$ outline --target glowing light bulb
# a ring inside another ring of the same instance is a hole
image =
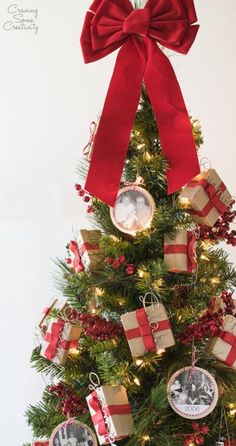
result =
[[[203,255],[200,256],[201,259],[209,262],[210,261],[208,257],[203,254]]]
[[[188,198],[186,197],[181,197],[180,195],[179,199],[179,203],[182,208],[190,208],[191,206],[191,204]]]
[[[144,435],[142,438],[143,441],[149,441],[150,439],[149,435]]]
[[[140,366],[138,365],[140,365],[144,362],[142,361],[144,360],[138,359],[135,361],[136,365]]]
[[[100,287],[95,287],[95,294],[100,297],[101,296],[104,294],[104,289],[98,288]]]
[[[138,377],[134,378],[134,383],[138,386],[140,386],[140,382],[138,378],[136,378]]]
[[[145,276],[145,271],[141,269],[139,269],[138,272],[139,277],[142,278]]]
[[[145,145],[143,142],[142,144],[138,144],[137,147],[138,150],[140,150],[145,147]]]
[[[211,281],[212,284],[220,284],[221,282],[220,278],[218,277],[214,277],[216,278],[212,278]]]

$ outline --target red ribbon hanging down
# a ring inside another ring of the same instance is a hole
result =
[[[93,152],[89,171],[85,186],[86,190],[109,205],[114,206],[119,187],[131,132],[135,117],[141,92],[142,81],[144,82],[155,113],[163,153],[169,162],[169,168],[167,173],[168,187],[169,194],[174,192],[187,183],[200,172],[195,143],[193,137],[191,124],[177,79],[169,60],[159,47],[157,43],[177,52],[187,54],[195,39],[199,26],[194,24],[197,20],[193,0],[149,0],[143,9],[133,9],[129,0],[95,0],[86,15],[81,37],[81,44],[85,63],[94,62],[104,57],[120,47],[99,125],[95,136]]]
[[[61,334],[63,330],[65,324],[65,320],[58,319],[57,321],[53,323],[51,329],[51,333],[47,332],[44,336],[44,340],[49,343],[48,347],[45,351],[45,356],[48,360],[52,360],[55,356],[58,348],[59,347],[65,350],[69,350],[71,342],[72,341],[61,340]]]
[[[104,416],[104,412],[105,412],[107,416],[118,415],[130,414],[131,413],[131,409],[129,404],[117,405],[113,405],[107,406],[104,408],[102,408],[96,391],[95,391],[91,394],[92,396],[91,400],[90,398],[89,400],[89,404],[92,409],[96,412],[92,417],[92,418],[94,425],[98,425],[98,432],[100,436],[109,435],[109,434],[105,421]]]
[[[228,332],[224,332],[224,330],[220,335],[220,339],[221,337],[223,341],[231,345],[232,348],[231,349],[227,357],[224,361],[227,365],[232,366],[233,366],[235,361],[236,361],[236,336],[233,334]]]
[[[192,180],[188,185],[188,187],[193,188],[198,186],[202,186],[206,193],[209,199],[209,201],[201,211],[194,210],[192,209],[188,210],[188,212],[194,215],[196,215],[200,217],[206,217],[213,208],[216,208],[220,215],[221,215],[227,210],[228,206],[221,201],[221,195],[226,189],[226,185],[222,182],[218,188],[211,184],[207,181],[207,180],[204,179],[200,180]]]
[[[187,258],[187,271],[193,273],[197,268],[196,253],[194,247],[196,243],[196,238],[195,234],[188,230],[187,235],[187,244],[165,245],[164,248],[164,254],[186,254]]]
[[[81,256],[79,251],[77,242],[73,241],[72,240],[69,244],[69,250],[74,254],[74,258],[72,262],[72,267],[75,271],[80,272],[84,271],[84,269],[85,269],[82,261]]]
[[[142,336],[144,345],[146,350],[155,352],[158,350],[158,346],[157,346],[153,336],[153,332],[158,332],[164,330],[170,329],[171,328],[169,320],[158,321],[158,327],[154,329],[151,328],[145,309],[141,307],[141,309],[136,310],[136,316],[139,326],[133,329],[126,330],[125,333],[128,340],[134,339]]]

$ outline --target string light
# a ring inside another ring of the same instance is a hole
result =
[[[138,272],[138,274],[140,278],[144,278],[147,273],[143,270],[141,269],[139,269]]]
[[[191,206],[191,204],[188,198],[186,197],[179,197],[179,203],[182,208],[190,208]]]
[[[138,386],[140,386],[140,382],[138,378],[136,378],[138,377],[134,378],[134,383]]]
[[[100,287],[95,287],[95,294],[100,297],[104,294],[104,289],[98,288]]]
[[[214,284],[220,284],[221,282],[220,278],[219,277],[215,277],[211,279],[211,283]]]
[[[138,144],[137,147],[138,150],[140,150],[145,147],[145,145],[143,142],[142,144]]]
[[[148,151],[146,151],[143,155],[144,162],[145,161],[149,161],[153,158],[152,157]]]
[[[118,237],[114,236],[115,235],[110,235],[110,239],[115,242],[119,240]]]
[[[141,366],[139,365],[143,364],[143,360],[139,359],[138,358],[135,362],[137,366]]]
[[[209,262],[210,260],[206,255],[202,254],[200,257],[201,259]]]
[[[143,441],[149,441],[150,439],[149,435],[144,435],[142,438]]]

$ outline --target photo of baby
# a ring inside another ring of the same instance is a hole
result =
[[[117,199],[114,209],[112,209],[112,214],[113,220],[116,225],[120,230],[124,232],[131,233],[141,231],[150,226],[152,220],[155,207],[155,204],[150,194],[145,190],[139,187],[130,188],[128,187],[121,190]]]

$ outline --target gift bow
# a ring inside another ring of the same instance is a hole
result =
[[[44,336],[44,340],[49,343],[49,344],[45,351],[45,356],[48,360],[52,360],[55,356],[58,348],[59,347],[65,350],[69,350],[71,342],[72,341],[61,340],[61,335],[64,328],[65,322],[64,320],[60,319],[56,320],[58,321],[53,322],[50,334],[48,331]]]
[[[197,269],[196,252],[195,246],[196,244],[196,237],[194,233],[190,231],[187,231],[187,242],[186,244],[166,245],[164,247],[164,254],[186,254],[187,256],[187,271],[189,272],[193,272]]]
[[[197,33],[199,26],[194,24],[197,20],[193,0],[149,0],[143,9],[133,9],[129,0],[95,0],[86,15],[81,37],[81,44],[85,63],[93,62],[102,58],[121,47],[117,59],[98,128],[95,136],[93,153],[85,187],[88,191],[108,204],[114,206],[119,186],[132,128],[140,96],[143,79],[155,113],[163,153],[169,162],[169,168],[167,172],[168,188],[168,194],[176,191],[198,174],[200,170],[191,125],[181,91],[173,69],[166,55],[162,52],[157,43],[177,52],[185,54],[189,51]]]
[[[116,415],[122,415],[129,414],[131,413],[131,409],[129,404],[117,405],[110,405],[103,408],[102,407],[100,402],[96,391],[95,391],[91,394],[92,398],[88,401],[90,407],[96,412],[92,417],[92,418],[94,425],[98,425],[98,432],[100,436],[109,435],[108,428],[105,422],[105,415],[109,416]]]
[[[158,351],[158,347],[156,344],[153,334],[159,331],[166,330],[171,328],[169,320],[165,320],[157,322],[157,326],[154,328],[151,327],[145,308],[140,309],[136,310],[136,316],[139,326],[133,329],[129,329],[125,331],[126,336],[128,340],[134,339],[139,337],[143,337],[143,342],[146,350],[156,352]]]
[[[235,361],[236,361],[236,336],[233,334],[229,332],[224,331],[219,334],[220,338],[225,342],[231,345],[232,348],[231,349],[226,359],[225,358],[225,363],[230,366],[233,366]]]
[[[85,268],[84,267],[81,256],[79,250],[77,242],[73,241],[72,240],[69,244],[69,249],[72,253],[74,256],[74,258],[72,262],[72,267],[75,271],[80,272],[84,271]]]
[[[227,209],[230,203],[227,204],[222,201],[222,194],[226,191],[226,187],[223,182],[217,187],[209,182],[207,179],[203,179],[199,180],[196,179],[191,181],[186,187],[193,187],[202,186],[206,193],[209,199],[208,203],[204,207],[203,209],[199,211],[191,209],[187,211],[194,215],[201,217],[206,217],[213,208],[217,208],[216,209],[221,216]]]

